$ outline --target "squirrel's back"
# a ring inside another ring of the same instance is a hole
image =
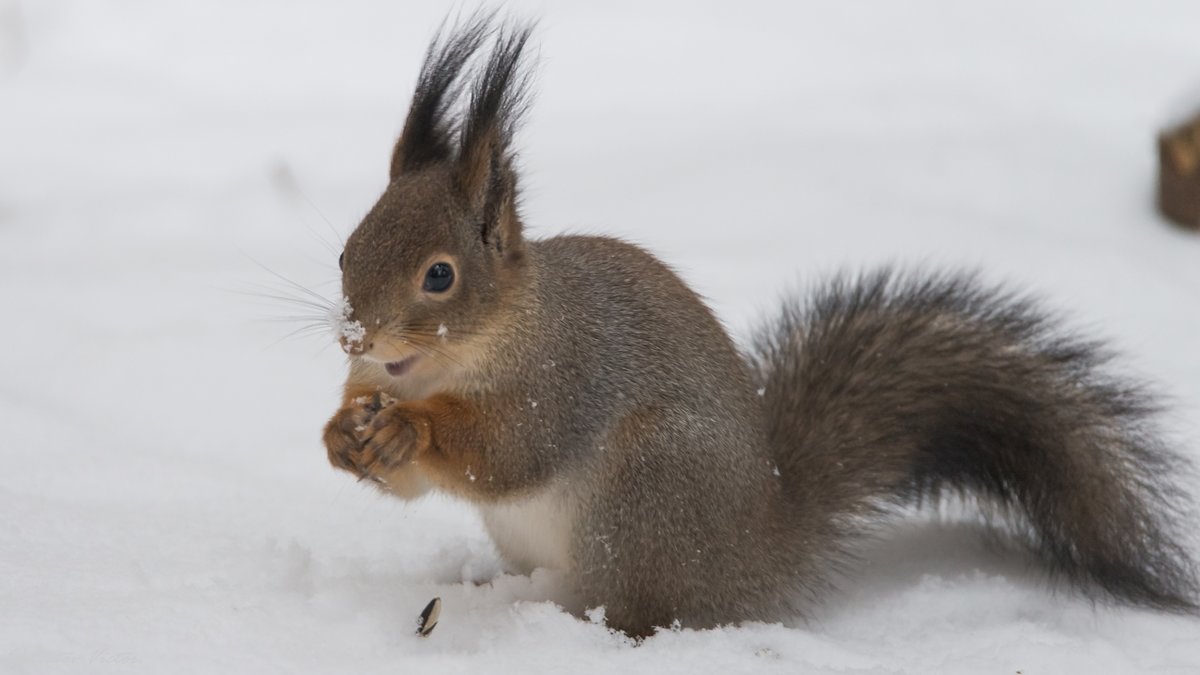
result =
[[[535,270],[538,325],[528,330],[550,334],[521,336],[521,342],[538,350],[552,350],[563,356],[557,367],[580,374],[579,382],[598,389],[597,407],[604,401],[628,409],[636,406],[684,404],[696,410],[745,419],[751,428],[762,429],[754,418],[759,409],[750,373],[733,342],[705,303],[667,265],[642,248],[611,237],[561,236],[529,243],[531,267]]]

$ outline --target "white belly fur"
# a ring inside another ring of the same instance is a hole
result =
[[[575,500],[560,488],[551,485],[538,493],[515,500],[483,505],[480,509],[484,523],[502,557],[522,572],[527,573],[538,567],[561,570],[570,569],[570,539],[576,513]]]

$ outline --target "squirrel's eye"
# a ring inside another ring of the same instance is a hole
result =
[[[339,270],[344,270],[344,252],[341,252],[338,259]]]
[[[449,263],[439,262],[432,265],[427,272],[423,284],[423,291],[440,293],[449,289],[453,283],[454,279],[454,269]]]

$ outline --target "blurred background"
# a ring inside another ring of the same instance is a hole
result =
[[[344,358],[325,334],[284,337],[302,325],[276,321],[306,311],[274,296],[336,295],[340,244],[379,194],[428,38],[446,15],[474,5],[383,1],[0,0],[0,458],[0,671],[21,672],[178,669],[393,672],[398,665],[448,670],[693,669],[926,672],[1042,668],[1041,672],[1196,672],[1196,622],[1128,610],[1099,611],[1069,595],[1052,598],[1019,559],[997,558],[951,523],[930,522],[868,555],[861,582],[814,623],[660,635],[638,650],[555,609],[553,576],[507,577],[471,512],[436,497],[409,506],[384,499],[327,467],[318,432],[337,403]],[[1127,371],[1157,382],[1172,403],[1167,429],[1185,453],[1200,455],[1200,237],[1164,224],[1153,211],[1156,132],[1200,106],[1200,2],[803,1],[799,2],[508,2],[512,16],[539,19],[536,102],[520,140],[528,234],[604,233],[640,242],[682,272],[741,340],[785,293],[830,273],[890,263],[917,268],[969,268],[1045,297],[1082,329],[1113,339]],[[423,643],[410,636],[410,622],[433,594],[447,600],[439,632]]]

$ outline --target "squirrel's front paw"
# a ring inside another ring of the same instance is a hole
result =
[[[363,436],[379,411],[395,401],[380,392],[372,396],[365,396],[354,400],[352,404],[340,409],[325,426],[323,439],[327,448],[328,458],[333,466],[347,471],[361,478],[367,477],[366,468],[368,458],[364,456],[364,443]]]
[[[380,480],[384,477],[380,474],[409,463],[428,448],[431,440],[430,426],[427,418],[384,394],[359,398],[338,412],[325,427],[324,438],[330,463],[359,477]]]
[[[429,419],[402,403],[385,404],[356,434],[362,445],[359,465],[367,475],[376,476],[382,471],[398,468],[414,460],[431,446],[431,432]]]
[[[368,413],[360,406],[348,406],[338,411],[325,427],[323,437],[330,463],[336,468],[342,469],[361,477],[363,473],[359,466],[359,459],[362,449],[362,444],[355,432],[356,428],[364,427],[369,421]]]

